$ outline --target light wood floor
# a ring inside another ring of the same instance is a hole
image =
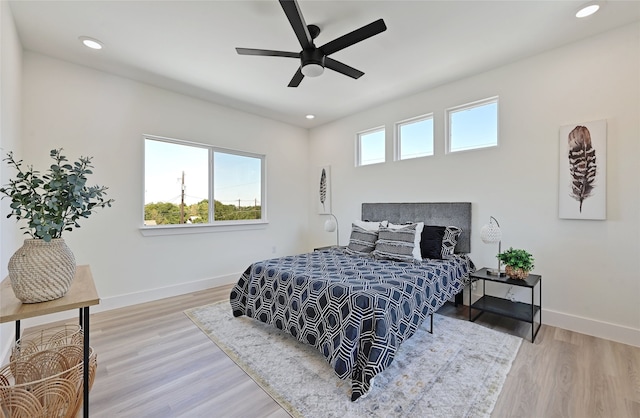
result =
[[[155,418],[182,417],[263,417],[267,418],[288,417],[287,413],[222,352],[184,315],[183,310],[228,298],[230,286],[213,289],[91,315],[91,344],[98,354],[98,371],[90,397],[90,417],[151,417]],[[491,417],[546,418],[562,417],[581,418],[601,417],[606,418],[640,417],[640,348],[625,345],[544,325],[533,344],[529,343],[530,327],[517,321],[484,314],[477,323],[525,337]],[[446,304],[439,313],[464,319],[468,316],[466,308]]]

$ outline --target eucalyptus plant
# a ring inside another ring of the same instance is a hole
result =
[[[22,219],[27,220],[27,226],[20,227],[33,238],[49,242],[54,238],[61,238],[62,232],[79,228],[78,219],[87,218],[98,208],[110,207],[114,200],[105,198],[107,187],[101,186],[87,186],[87,175],[92,174],[92,157],[81,157],[71,165],[60,149],[50,150],[50,157],[55,161],[43,175],[31,166],[24,166],[23,161],[14,159],[13,152],[9,152],[3,161],[17,170],[16,178],[0,188],[0,193],[11,199],[9,218],[13,216],[18,221]]]

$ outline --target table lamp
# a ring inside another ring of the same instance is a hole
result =
[[[501,252],[501,239],[502,235],[499,223],[494,217],[490,216],[490,220],[489,224],[484,225],[481,230],[481,238],[484,243],[498,243],[498,254],[502,253]],[[501,276],[505,276],[505,272],[501,270],[501,262],[498,257],[498,269],[488,269],[488,274],[492,275]]]
[[[324,227],[325,231],[330,232],[336,231],[336,240],[337,244],[335,245],[339,246],[339,231],[337,218],[331,213],[327,214],[334,218],[332,219],[327,219],[324,224]]]

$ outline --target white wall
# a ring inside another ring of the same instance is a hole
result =
[[[302,251],[307,231],[307,201],[295,196],[307,196],[307,162],[303,157],[308,154],[308,134],[306,130],[234,110],[123,78],[25,51],[23,63],[23,159],[37,167],[49,167],[49,149],[63,147],[66,157],[92,156],[95,169],[89,183],[109,186],[108,196],[116,199],[113,207],[101,210],[81,222],[81,228],[63,235],[79,263],[90,265],[104,309],[169,296],[236,280],[248,265],[256,260]],[[268,226],[259,229],[182,235],[147,237],[141,235],[143,204],[143,133],[199,142],[266,155]]]
[[[9,150],[20,150],[19,140],[21,133],[21,106],[22,48],[17,34],[10,7],[6,1],[0,1],[0,150],[1,158],[4,158]],[[0,203],[2,216],[0,216],[0,277],[4,279],[8,275],[7,265],[9,258],[18,247],[20,240],[13,221],[6,218],[9,208],[9,203],[7,199],[3,199]],[[7,342],[13,337],[13,324],[9,323],[0,325],[0,359],[4,358],[10,346]],[[3,163],[0,169],[0,184],[5,184],[9,176],[8,169]]]
[[[483,244],[479,238],[480,228],[492,215],[499,220],[503,231],[502,248],[512,246],[528,249],[536,258],[535,272],[543,276],[543,322],[640,346],[640,274],[636,264],[640,253],[639,139],[640,91],[640,25],[635,24],[473,77],[383,105],[310,131],[310,188],[315,189],[317,166],[331,165],[333,210],[340,221],[342,244],[348,243],[351,220],[360,218],[360,203],[382,201],[469,201],[473,203],[472,258],[478,266],[494,265],[497,246]],[[607,221],[562,220],[558,218],[558,187],[559,127],[563,125],[605,119],[608,125],[607,190]],[[499,94],[499,147],[444,155],[444,109]],[[393,162],[393,122],[434,111],[435,133],[435,157]],[[382,125],[387,127],[387,163],[355,168],[355,132]],[[334,236],[323,231],[322,224],[325,218],[316,214],[316,195],[310,196],[310,245],[331,244]]]

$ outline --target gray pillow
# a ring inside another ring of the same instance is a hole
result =
[[[375,246],[375,250],[371,253],[377,258],[409,262],[415,262],[414,256],[415,240],[417,224],[414,223],[397,229],[386,227],[380,227],[378,234],[378,239]]]
[[[345,251],[350,254],[363,255],[369,255],[375,248],[378,237],[378,231],[367,230],[357,225],[353,224],[349,243]]]

